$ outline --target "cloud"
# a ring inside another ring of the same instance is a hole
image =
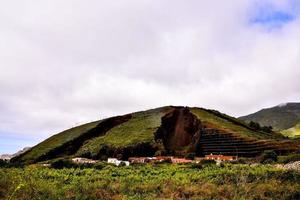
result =
[[[12,134],[21,138],[32,138],[33,144],[53,134],[81,123],[96,120],[100,118],[166,105],[186,105],[213,108],[236,116],[243,115],[261,108],[289,101],[299,101],[300,70],[298,64],[300,60],[300,47],[298,43],[300,31],[299,10],[299,3],[293,0],[285,1],[276,1],[230,0],[225,3],[218,1],[202,1],[194,0],[187,2],[177,0],[167,1],[134,0],[130,1],[93,1],[83,2],[78,0],[52,1],[32,1],[4,2],[0,7],[0,111],[0,131],[3,136]],[[270,24],[277,27],[270,32]],[[10,149],[15,152],[16,147]]]

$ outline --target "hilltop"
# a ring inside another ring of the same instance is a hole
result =
[[[273,149],[280,154],[295,151],[299,149],[299,144],[294,141],[285,139],[281,134],[274,132],[266,132],[249,127],[248,124],[239,119],[227,115],[214,110],[193,107],[169,106],[153,109],[109,118],[93,122],[69,129],[55,135],[35,146],[28,151],[12,159],[13,162],[33,163],[50,160],[61,157],[75,157],[75,156],[98,159],[105,159],[110,156],[126,159],[131,156],[175,155],[181,156],[185,156],[192,153],[198,156],[202,156],[210,153],[219,154],[245,156],[249,157],[258,155],[267,149]]]

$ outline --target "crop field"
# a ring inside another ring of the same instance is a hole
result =
[[[0,168],[0,199],[30,200],[41,199],[90,199],[188,199],[296,199],[300,199],[300,172],[279,169],[272,165],[256,165],[250,166],[246,164],[225,164],[220,166],[212,165],[207,165],[187,164],[183,165],[175,164],[156,164],[134,165],[126,167],[117,167],[103,163],[96,168],[71,168],[55,169],[34,165],[21,168]]]

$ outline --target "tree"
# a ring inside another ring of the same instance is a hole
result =
[[[187,159],[194,160],[195,156],[195,153],[189,153],[187,154],[186,154],[185,158]]]
[[[278,157],[275,151],[271,150],[267,150],[263,152],[261,156],[261,163],[265,163],[266,162],[270,163],[271,161],[276,162],[278,158]]]
[[[255,130],[260,130],[261,128],[260,124],[256,122],[252,121],[250,121],[249,126]]]

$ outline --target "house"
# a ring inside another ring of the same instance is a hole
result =
[[[98,162],[95,160],[91,160],[91,159],[76,157],[78,158],[74,158],[71,160],[75,163],[79,163],[84,164],[85,163],[92,164]]]
[[[174,157],[166,156],[159,156],[157,157],[131,157],[127,160],[131,163],[152,163],[156,162],[171,161],[171,157],[172,158]]]
[[[216,155],[211,154],[209,155],[205,155],[205,159],[208,160],[224,161],[230,161],[237,160],[237,156],[232,156]]]
[[[150,158],[144,157],[131,157],[127,159],[129,160],[128,161],[131,163],[144,163],[149,162],[152,160]]]
[[[116,158],[108,158],[107,163],[110,163],[115,165],[118,166],[122,163],[125,163],[126,166],[129,166],[130,165],[129,161],[125,161],[119,160]]]
[[[172,157],[171,159],[172,163],[190,163],[194,161],[188,159],[182,158],[174,158]]]

